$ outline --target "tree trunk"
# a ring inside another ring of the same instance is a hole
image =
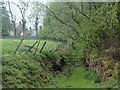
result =
[[[35,25],[36,35],[38,32],[38,22],[39,24],[38,19],[39,19],[36,15],[35,21]]]
[[[15,21],[13,21],[13,25],[15,37],[16,37],[16,26]]]
[[[16,22],[15,24],[16,18],[14,18],[14,16],[11,10],[10,3],[8,0],[9,12],[10,12],[13,25],[15,37],[16,35]]]
[[[22,19],[23,29],[23,36],[27,35],[26,34],[26,29],[25,31],[26,27],[26,20],[24,19]]]

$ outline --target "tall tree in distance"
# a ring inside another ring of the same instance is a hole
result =
[[[17,16],[13,15],[11,8],[10,1],[8,0],[8,3],[9,11],[13,25],[14,34],[16,37],[16,17]]]
[[[26,34],[26,17],[25,19],[27,8],[28,10],[28,2],[23,2],[23,0],[19,0],[19,4],[14,3],[16,2],[10,2],[12,3],[18,7],[20,11],[22,19],[21,18],[22,23],[23,35],[24,37]]]
[[[29,21],[32,22],[33,25],[36,32],[37,34],[39,29],[40,25],[39,27],[40,21],[42,24],[43,20],[43,19],[45,8],[40,2],[34,2],[30,4],[32,5],[30,6],[32,6],[30,10],[31,12],[31,14],[29,16]]]
[[[9,36],[9,31],[12,29],[11,24],[9,17],[9,15],[4,2],[0,2],[0,8],[2,12],[0,14],[0,18],[3,18],[1,19],[2,21],[0,21],[1,22],[2,22],[2,36]]]

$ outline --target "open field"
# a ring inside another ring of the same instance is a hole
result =
[[[20,40],[21,39],[3,39],[2,42],[2,53],[3,55],[6,54],[4,55],[9,54],[13,54],[15,50],[16,49],[18,44],[19,44]],[[30,48],[26,48],[25,45],[28,46],[32,46],[36,40],[24,40],[21,46],[20,47],[19,51],[22,52],[23,50],[23,52],[27,50],[28,49]],[[47,50],[56,48],[56,46],[58,43],[59,42],[49,41],[47,40],[46,46],[45,46],[44,50]],[[39,51],[42,46],[44,42],[44,40],[41,40],[40,43],[40,44],[38,49]],[[35,47],[36,49],[37,44]]]

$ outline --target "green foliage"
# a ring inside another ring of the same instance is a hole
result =
[[[47,86],[46,84],[46,87],[57,88],[55,87],[66,88],[98,88],[99,86],[100,85],[93,82],[90,80],[84,78],[84,68],[80,67],[72,67],[71,65],[71,68],[67,66],[64,68],[64,73],[61,73],[54,78],[52,80],[51,85],[50,82]],[[71,73],[71,75],[68,73],[69,71],[69,69],[74,69],[70,71]],[[52,83],[55,82],[54,84]]]
[[[7,10],[5,6],[5,3],[4,2],[0,2],[0,10],[3,12],[0,13],[0,17],[1,19],[0,20],[1,20],[3,21],[0,21],[1,23],[2,27],[2,36],[9,36],[9,31],[12,29],[11,24],[9,17],[8,11]]]
[[[45,18],[44,16],[44,25],[43,30],[40,31],[40,36],[53,37],[65,39],[69,38],[68,37],[68,33],[70,33],[66,30],[70,27],[67,26],[67,27],[63,24],[57,20],[56,19],[54,15],[51,11],[52,11],[57,15],[55,16],[62,18],[62,20],[69,20],[69,21],[66,22],[70,22],[69,18],[69,16],[63,13],[60,13],[61,9],[62,11],[67,13],[66,10],[66,8],[69,8],[63,4],[65,3],[58,3],[60,4],[53,2],[55,3],[50,3],[50,6],[51,12],[48,8],[46,11],[46,15],[47,14]],[[68,19],[63,19],[66,18]]]
[[[43,71],[41,67],[40,63],[39,61],[41,60],[36,60],[40,58],[36,58],[34,61],[34,57],[33,57],[30,55],[25,54],[27,55],[23,55],[9,56],[4,56],[3,59],[3,71],[2,69],[3,77],[3,87],[9,87],[11,88],[20,87],[24,88],[23,87],[29,88],[27,87],[39,87],[37,86],[41,87],[42,86],[41,84],[45,85],[44,84],[44,82],[49,82],[48,81],[48,79],[47,79],[44,81],[44,78],[39,75],[50,77],[48,78],[52,77],[47,73],[49,71],[43,72]]]
[[[94,2],[88,3],[80,3],[82,2],[76,3],[64,3],[66,2],[56,3],[55,2],[49,4],[49,10],[48,7],[46,11],[46,15],[44,18],[44,24],[43,28],[40,32],[40,36],[50,37],[54,37],[58,38],[67,39],[67,40],[71,39],[75,42],[73,43],[84,43],[84,45],[90,48],[95,48],[100,50],[102,47],[106,46],[107,41],[111,41],[109,42],[110,44],[113,40],[114,39],[118,38],[117,36],[119,35],[118,28],[118,21],[116,17],[118,9],[117,4],[118,3],[106,3],[108,2],[100,3],[92,3]],[[78,48],[77,46],[76,48]]]
[[[95,72],[96,71],[88,70],[86,71],[84,71],[84,78],[87,79],[91,80],[95,83],[100,83],[100,79]]]
[[[52,67],[51,60],[57,60],[58,56],[63,54],[71,66],[69,68],[67,65],[67,69],[66,71],[65,69],[63,73],[60,73],[60,77],[56,76],[56,81],[58,81],[58,83],[54,83],[53,87],[97,87],[95,83],[100,83],[100,79],[102,79],[96,75],[98,74],[91,70],[87,70],[87,71],[80,67],[75,67],[73,63],[76,59],[78,64],[78,66],[84,56],[84,59],[86,63],[91,65],[92,68],[91,62],[93,64],[96,71],[99,70],[98,66],[103,64],[103,66],[109,65],[110,64],[105,64],[109,61],[108,60],[104,60],[107,62],[102,62],[104,58],[111,56],[114,51],[112,48],[118,49],[118,42],[119,30],[120,26],[118,25],[119,23],[119,3],[115,2],[105,2],[97,3],[91,2],[87,3],[81,2],[77,3],[73,2],[61,2],[59,3],[53,2],[46,6],[46,12],[44,18],[44,25],[42,29],[39,33],[40,36],[61,39],[67,40],[68,41],[65,49],[61,50],[60,49],[57,53],[53,52],[57,47],[58,43],[49,41],[47,41],[46,45],[40,56],[37,52],[37,55],[42,57],[37,58],[31,56],[34,54],[29,54],[28,56],[24,55],[12,57],[6,56],[3,57],[4,61],[3,63],[4,65],[3,69],[4,79],[4,85],[6,86],[10,86],[15,87],[19,84],[24,87],[23,83],[28,87],[42,87],[44,84],[50,80],[43,80],[49,75],[50,71],[46,71],[48,70]],[[16,41],[8,47],[9,42],[6,41],[6,45],[3,44],[4,49],[3,50],[3,54],[9,54],[9,52],[14,52],[14,46],[16,46],[18,42],[19,41]],[[114,80],[113,85],[116,84],[116,80],[112,77],[108,82],[108,86],[112,80]],[[117,67],[112,70],[116,69],[115,70],[115,74],[112,75],[117,78]],[[38,48],[40,51],[42,44],[43,46],[43,42],[44,41],[40,42],[40,47]],[[25,45],[26,43],[30,44],[34,43],[32,42],[28,41],[22,45]],[[94,63],[95,60],[101,60],[101,62],[96,62],[96,66]],[[50,82],[48,86],[43,86],[46,87],[52,87],[51,82]],[[33,12],[37,13],[38,8]],[[110,51],[107,53],[104,51],[106,50]],[[104,69],[104,67],[101,67],[100,70]],[[5,85],[5,82],[9,83],[7,84],[9,85]],[[22,46],[22,47],[24,51],[24,46]],[[107,67],[106,71],[109,71]],[[103,76],[107,78],[105,80],[109,79],[105,76]],[[38,6],[40,5],[36,5],[34,6]],[[105,70],[104,72],[100,72],[105,73]],[[5,77],[10,76],[7,78]],[[19,80],[16,79],[19,78]],[[90,68],[89,66],[88,69]],[[14,81],[9,81],[12,80]]]
[[[57,58],[58,57],[57,53],[47,51],[43,51],[42,54],[44,54],[47,58],[52,59],[52,60]]]
[[[112,88],[112,86],[117,87],[116,82],[116,80],[118,79],[111,78],[107,83],[104,83],[104,85],[100,84],[99,83],[99,78],[94,71],[88,70],[87,71],[82,67],[76,67],[72,64],[69,64],[72,66],[68,66],[68,65],[64,67],[64,71],[63,72],[58,74],[54,74],[54,73],[48,70],[52,67],[51,63],[48,61],[52,60],[49,58],[55,59],[57,55],[58,54],[56,54],[52,52],[51,53],[46,50],[49,49],[47,45],[46,48],[43,52],[42,55],[37,54],[36,57],[32,56],[32,54],[18,54],[14,56],[7,53],[8,52],[12,51],[14,51],[10,49],[15,49],[15,47],[19,41],[18,39],[3,39],[3,52],[4,50],[3,59],[3,65],[2,69],[3,79],[2,77],[3,83],[3,87],[13,88],[17,87],[16,88],[53,88],[59,87],[60,88],[90,88],[103,87],[105,88],[109,86],[109,84]],[[30,44],[34,42],[34,40],[26,40],[25,39],[24,44],[28,44],[28,41]],[[49,45],[55,45],[55,43],[50,41]],[[9,42],[9,45],[14,47],[9,47],[8,46],[8,41],[10,41],[12,42]],[[116,74],[118,70],[116,69],[115,74]],[[112,79],[115,81],[115,84],[114,82],[110,82],[113,80]],[[8,47],[8,48],[7,52],[6,50],[6,47]],[[47,79],[45,78],[43,77],[47,77]],[[116,77],[116,75],[113,76]],[[80,47],[79,44],[78,46]],[[83,50],[82,48],[81,51]],[[95,53],[97,52],[92,52]],[[52,76],[54,75],[55,77]],[[84,44],[83,45],[84,47]],[[82,53],[81,54],[82,56]],[[46,55],[43,55],[44,54]]]
[[[66,2],[56,3],[54,2],[49,4],[49,9],[48,7],[46,11],[46,15],[44,18],[44,24],[43,28],[40,33],[40,36],[51,37],[59,38],[68,40],[68,45],[69,43],[70,39],[73,44],[69,45],[68,46],[67,49],[63,50],[64,51],[68,61],[73,62],[77,59],[79,64],[84,56],[84,58],[85,62],[90,65],[91,65],[91,62],[94,66],[94,61],[96,60],[100,60],[97,58],[105,57],[109,57],[113,55],[111,54],[116,52],[112,50],[114,49],[112,48],[116,48],[120,47],[118,45],[119,41],[118,40],[120,32],[119,31],[120,26],[119,23],[119,3],[115,2],[99,2],[101,3],[95,2],[97,3],[91,2],[87,3],[81,2],[77,3],[73,2]],[[93,72],[87,71],[85,77],[89,79],[93,79],[93,82],[100,82],[100,78]],[[107,49],[111,50],[107,53],[104,53],[104,50],[108,50]],[[88,59],[89,61],[89,62],[87,61]],[[86,49],[86,53],[85,51]]]
[[[120,22],[120,0],[118,3],[118,7],[117,11],[118,9],[117,13],[117,17],[119,22]]]

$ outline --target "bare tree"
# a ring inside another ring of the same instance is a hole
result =
[[[13,15],[10,4],[9,0],[8,0],[8,4],[9,10],[11,17],[11,18],[13,25],[14,33],[16,37],[16,17],[17,16]]]
[[[24,37],[26,33],[25,34],[26,24],[25,14],[28,7],[28,2],[20,2],[21,5],[19,5],[13,2],[10,3],[12,3],[18,7],[20,11],[22,17],[22,21],[21,19],[22,23],[23,35]]]
[[[29,16],[30,23],[31,22],[32,22],[34,26],[36,32],[38,32],[38,29],[40,21],[42,21],[43,18],[42,18],[44,15],[44,11],[45,7],[43,5],[42,6],[40,2],[33,2],[35,3],[31,3],[31,11],[30,9],[31,13]]]

